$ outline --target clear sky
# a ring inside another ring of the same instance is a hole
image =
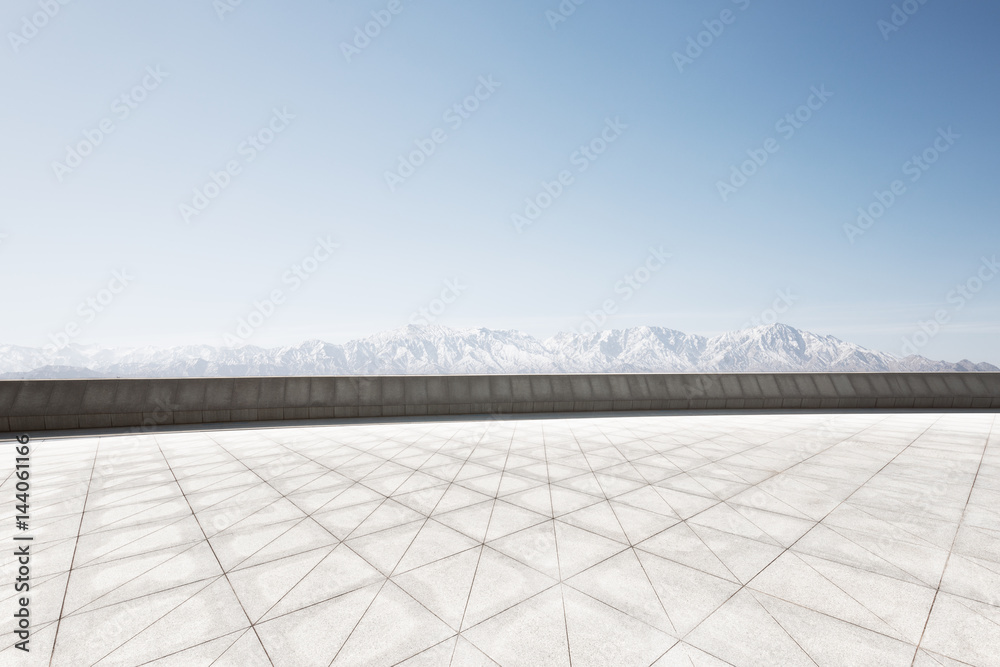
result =
[[[0,11],[3,144],[0,180],[0,276],[4,286],[0,342],[41,346],[63,333],[75,342],[126,345],[222,344],[229,339],[274,346],[318,338],[338,342],[415,322],[521,330],[542,337],[596,320],[606,329],[651,324],[704,335],[734,330],[763,317],[900,355],[905,337],[926,357],[1000,362],[1000,299],[998,211],[1000,8],[995,1],[889,0],[668,2],[591,0],[444,0],[289,1],[8,0]]]

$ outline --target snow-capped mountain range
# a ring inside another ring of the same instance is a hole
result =
[[[337,345],[316,340],[289,347],[263,348],[250,345],[232,348],[205,346],[117,349],[72,344],[52,354],[37,348],[0,345],[0,378],[173,377],[440,374],[663,372],[898,371],[999,371],[989,363],[935,361],[919,356],[898,357],[776,323],[705,338],[659,327],[642,327],[585,334],[561,333],[542,341],[519,331],[410,326]]]

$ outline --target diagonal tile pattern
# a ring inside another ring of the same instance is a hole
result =
[[[344,665],[470,666],[867,665],[995,665],[1000,651],[1000,429],[995,413],[847,413],[816,414],[650,414],[595,418],[441,420],[40,439],[33,441],[32,652],[14,651],[11,615],[3,613],[0,665],[335,666]],[[5,583],[16,577],[11,558],[0,564]],[[14,477],[0,482],[1,496],[13,497]],[[3,588],[4,609],[14,606],[13,588]]]

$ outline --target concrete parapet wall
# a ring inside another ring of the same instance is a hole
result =
[[[657,410],[880,409],[1000,409],[1000,373],[751,373],[743,374],[632,374],[286,377],[48,380],[0,380],[0,432],[9,432],[288,420],[449,415]]]

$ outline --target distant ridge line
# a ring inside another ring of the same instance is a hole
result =
[[[72,344],[53,353],[39,348],[0,345],[0,379],[125,378],[293,376],[362,376],[480,374],[833,372],[997,372],[1000,368],[988,363],[934,361],[921,356],[898,357],[781,324],[771,324],[705,338],[661,327],[641,327],[584,334],[563,333],[541,340],[515,330],[453,329],[441,326],[409,326],[355,340],[339,345],[312,339],[297,346],[266,348],[249,345],[239,347],[185,346],[166,348],[108,348]]]

